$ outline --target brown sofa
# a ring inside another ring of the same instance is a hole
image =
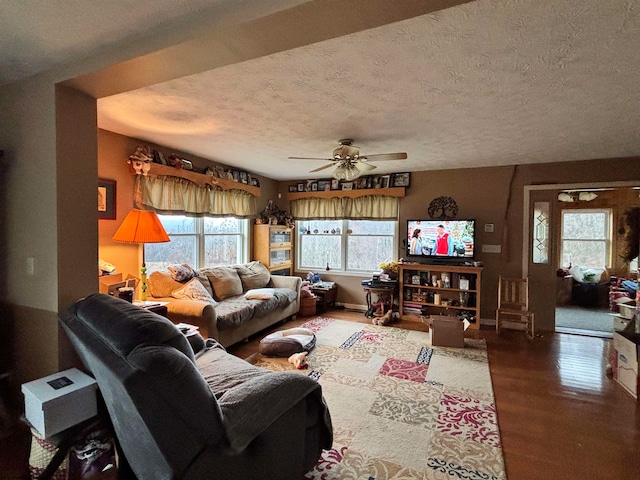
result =
[[[202,336],[216,339],[224,346],[232,345],[278,322],[291,318],[298,312],[300,304],[300,290],[302,283],[301,277],[271,275],[266,267],[259,262],[251,262],[247,264],[213,267],[196,270],[196,276],[192,279],[180,282],[173,279],[170,272],[153,272],[148,279],[148,301],[157,301],[168,302],[168,317],[175,323],[185,323],[198,326]],[[205,295],[202,300],[182,296],[189,282],[197,282],[202,285],[209,295]],[[247,298],[247,292],[259,294],[259,298]]]

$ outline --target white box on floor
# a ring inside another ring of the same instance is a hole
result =
[[[23,384],[22,389],[25,399],[25,417],[38,432],[44,437],[49,437],[96,415],[97,415],[97,402],[96,395],[97,385],[96,380],[75,368],[63,371]]]
[[[613,341],[613,345],[617,355],[617,363],[614,375],[615,380],[636,399],[638,398],[638,352],[639,346],[633,341],[619,333],[615,331]]]

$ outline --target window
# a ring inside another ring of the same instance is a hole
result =
[[[549,202],[534,202],[533,221],[533,263],[538,264],[545,264],[549,263]]]
[[[145,260],[148,272],[163,271],[171,264],[180,264],[185,263],[195,268],[225,264],[243,263],[247,261],[247,243],[248,220],[239,219],[234,217],[206,218],[197,218],[180,215],[158,215],[171,240],[169,243],[145,244]]]
[[[590,267],[605,267],[610,265],[611,235],[611,211],[607,209],[571,209],[562,211],[562,231],[561,258],[562,266],[575,265]]]
[[[397,221],[347,220],[310,220],[297,222],[298,232],[297,266],[298,270],[308,270],[312,271],[325,270],[328,264],[332,271],[357,272],[368,272],[379,270],[379,263],[387,262],[395,259],[397,231]]]

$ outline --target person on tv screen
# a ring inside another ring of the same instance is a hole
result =
[[[436,246],[435,255],[451,256],[453,252],[453,243],[450,234],[445,229],[444,225],[441,224],[437,226]]]
[[[422,236],[421,229],[417,228],[412,231],[412,238],[410,244],[410,248],[409,253],[412,255],[421,255],[422,249]]]

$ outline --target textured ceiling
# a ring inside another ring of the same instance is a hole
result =
[[[114,0],[105,1],[85,0],[1,0],[0,5],[0,86],[22,79],[62,64],[66,64],[98,53],[105,48],[124,41],[133,41],[142,36],[154,33],[162,34],[173,24],[180,21],[188,28],[201,22],[219,24],[225,21],[255,18],[307,0]]]
[[[351,136],[364,154],[407,151],[409,160],[378,163],[376,173],[640,156],[640,48],[640,0],[480,0],[435,13],[233,65],[99,100],[99,127],[152,142],[277,179],[321,178],[328,175],[331,169],[312,175],[307,172],[323,165],[323,161],[292,161],[287,156],[328,157],[339,139]],[[171,18],[173,2],[161,1],[169,13],[157,10],[158,18]]]
[[[99,101],[99,125],[106,129],[152,141],[278,179],[318,178],[331,170],[311,175],[308,171],[323,165],[322,161],[292,161],[287,156],[328,157],[339,138],[352,137],[364,154],[407,151],[409,160],[379,163],[376,173],[634,156],[640,154],[640,30],[640,4],[636,1],[566,0],[514,1],[481,0],[432,14],[106,98]]]

